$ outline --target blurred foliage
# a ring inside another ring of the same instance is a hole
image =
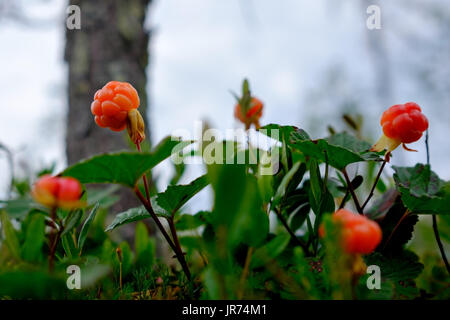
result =
[[[372,186],[383,155],[369,152],[370,145],[354,132],[361,129],[361,119],[347,115],[343,118],[351,132],[332,132],[328,138],[314,140],[303,130],[295,127],[272,124],[262,127],[260,132],[270,137],[277,131],[276,141],[268,151],[248,143],[248,149],[231,141],[214,141],[202,144],[200,150],[182,155],[184,149],[191,141],[182,142],[169,138],[145,153],[124,153],[99,155],[64,170],[62,174],[76,177],[86,184],[83,196],[87,203],[86,209],[68,211],[58,210],[56,222],[61,241],[57,242],[55,269],[49,273],[48,264],[52,226],[49,210],[31,200],[29,179],[22,181],[13,180],[15,192],[10,199],[1,201],[0,296],[5,299],[339,299],[449,299],[449,276],[436,248],[431,227],[422,217],[432,214],[439,215],[439,226],[443,242],[448,245],[450,219],[441,202],[449,197],[448,182],[441,180],[428,165],[417,164],[413,167],[394,167],[394,177],[382,176],[375,188],[375,198],[365,212],[366,216],[378,222],[383,232],[383,239],[375,252],[365,256],[347,254],[340,248],[339,231],[331,222],[331,215],[339,206],[353,208],[354,202],[349,193],[350,185],[359,199],[366,197]],[[118,199],[116,183],[135,187],[140,176],[175,152],[183,159],[202,154],[206,164],[206,174],[187,184],[178,184],[185,170],[185,164],[175,164],[175,174],[166,190],[152,192],[150,202],[156,215],[179,232],[179,241],[193,276],[191,280],[182,272],[176,259],[162,260],[156,249],[156,239],[151,236],[145,220],[151,217],[146,205],[117,213],[112,222],[107,220],[107,214]],[[207,186],[212,186],[214,201],[210,210],[191,213],[186,212],[186,203]],[[81,271],[81,289],[68,290],[66,283],[69,276],[66,271],[69,265],[79,266]],[[380,266],[381,273],[381,288],[371,290],[366,286],[371,276],[365,271],[368,265]],[[124,241],[111,230],[134,222],[134,241]],[[263,158],[278,155],[272,163],[271,174],[264,174]],[[347,181],[343,175],[344,170],[357,162],[359,170]],[[100,182],[111,184],[102,188],[93,188],[88,184]],[[318,231],[321,224],[325,226],[325,238],[319,238]],[[235,160],[243,158],[247,160],[240,164]]]

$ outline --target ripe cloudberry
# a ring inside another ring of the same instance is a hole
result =
[[[49,175],[45,175],[40,178],[37,181],[34,185],[32,191],[32,195],[35,200],[45,206],[51,208],[56,208],[58,207],[66,209],[72,209],[82,207],[84,206],[84,202],[80,200],[82,193],[82,188],[80,183],[77,179],[70,177],[54,177]]]
[[[104,128],[108,127],[113,131],[121,131],[126,128],[131,139],[135,144],[140,142],[145,139],[145,126],[143,118],[137,109],[140,103],[139,97],[135,88],[130,84],[126,82],[110,81],[101,89],[96,92],[94,96],[94,100],[91,105],[91,112],[95,117],[95,121],[100,127]]]
[[[362,215],[356,214],[344,209],[340,209],[333,214],[333,222],[341,227],[340,234],[343,248],[347,253],[356,254],[367,254],[373,251],[381,241],[382,237],[382,232],[378,224]],[[323,237],[325,233],[324,227],[322,224],[319,229],[319,236]]]
[[[428,121],[425,115],[421,111],[420,107],[417,103],[411,102],[407,102],[409,103],[393,105],[382,114],[380,123],[383,129],[383,135],[371,149],[371,151],[379,152],[385,149],[389,152],[393,150],[402,144],[405,149],[409,151],[416,151],[406,147],[405,144],[414,142],[420,139],[424,131],[428,129]]]
[[[244,110],[238,102],[235,107],[235,117],[243,123],[244,123],[247,130],[253,123],[257,129],[261,128],[260,127],[259,120],[261,118],[263,109],[263,104],[257,97],[252,97],[247,111]]]

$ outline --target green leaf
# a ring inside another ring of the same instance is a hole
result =
[[[397,192],[397,197],[391,205],[384,216],[379,220],[379,225],[382,229],[383,237],[382,241],[376,250],[382,252],[397,252],[402,250],[404,245],[412,238],[415,224],[418,222],[418,216],[414,214],[409,214],[405,215],[407,209],[402,202],[398,193]]]
[[[78,247],[80,254],[81,255],[84,244],[88,234],[89,229],[95,217],[100,204],[98,201],[97,203],[91,211],[89,215],[85,221],[81,229],[78,239]]]
[[[39,271],[28,271],[16,270],[14,271],[9,271],[0,273],[0,297],[9,297],[10,299],[25,300],[31,299],[38,300],[63,299],[67,297],[67,287],[64,278],[55,276],[47,272]]]
[[[450,214],[450,182],[440,180],[438,176],[432,171],[428,165],[418,164],[414,167],[394,167],[395,172],[394,177],[397,188],[401,194],[403,203],[412,213],[421,214]]]
[[[296,173],[300,168],[302,163],[298,162],[296,162],[283,178],[279,186],[278,187],[272,202],[272,206],[275,207],[279,204],[285,195],[290,182],[291,182],[294,177]]]
[[[214,209],[211,218],[211,222],[215,230],[221,230],[220,234],[225,238],[217,241],[222,241],[232,247],[241,242],[254,246],[266,238],[269,227],[268,215],[263,211],[263,205],[255,177],[246,174],[246,165],[230,164],[225,165],[210,165],[208,168],[208,176],[212,184],[215,195]]]
[[[211,217],[211,212],[207,211],[200,211],[194,215],[188,214],[184,214],[179,217],[180,218],[176,220],[176,229],[180,231],[185,230],[190,230],[195,229],[209,222],[210,222]]]
[[[393,298],[406,298],[411,299],[417,297],[419,293],[413,281],[420,275],[424,268],[423,264],[420,263],[417,255],[411,251],[403,250],[403,251],[393,256],[382,255],[381,253],[376,252],[364,257],[367,266],[372,265],[376,265],[380,267],[382,281],[392,281],[394,284],[394,288],[395,294]]]
[[[34,209],[39,211],[45,210],[45,208],[36,203],[32,199],[24,198],[20,198],[18,199],[4,200],[0,200],[0,208],[6,211],[11,218],[17,219],[21,219],[25,218],[30,211]]]
[[[141,207],[132,208],[125,211],[121,213],[117,214],[113,221],[105,230],[106,231],[110,231],[122,225],[141,220],[151,217],[149,213],[147,211],[144,206],[139,206]]]
[[[61,235],[62,236],[63,236],[68,233],[72,232],[72,229],[78,226],[78,225],[81,220],[83,215],[83,211],[81,210],[75,210],[70,212],[64,220],[64,229]]]
[[[295,141],[291,144],[292,148],[298,149],[307,156],[311,157],[323,162],[328,161],[329,165],[337,169],[342,170],[348,165],[352,163],[371,160],[381,161],[377,153],[369,152],[371,145],[365,141],[361,141],[354,137],[344,132],[344,133],[335,134],[325,139],[311,140],[301,140]]]
[[[195,195],[208,185],[209,183],[206,175],[204,175],[185,185],[168,186],[164,192],[158,194],[152,198],[152,205],[154,208],[155,213],[159,214],[162,216],[172,217],[181,207]]]
[[[20,259],[20,247],[19,242],[16,231],[15,230],[6,212],[1,210],[0,214],[0,218],[1,224],[3,230],[5,242],[11,253],[16,259]]]
[[[61,237],[61,241],[62,245],[67,257],[70,259],[71,259],[79,255],[79,253],[71,233],[66,233],[65,235]]]
[[[98,155],[86,160],[80,162],[68,168],[62,172],[62,176],[70,176],[76,178],[82,183],[114,183],[121,184],[133,188],[138,180],[143,174],[151,169],[162,161],[171,156],[174,149],[179,150],[191,144],[191,141],[177,141],[175,138],[167,137],[150,153],[127,152],[117,153],[113,153]]]
[[[101,207],[105,208],[110,206],[117,202],[120,198],[120,197],[113,194],[119,189],[119,185],[111,185],[107,187],[99,189],[97,188],[91,188],[87,189],[87,192],[88,206],[92,206],[98,203],[99,202]]]
[[[302,226],[306,219],[311,209],[309,205],[307,204],[302,204],[297,209],[296,208],[292,214],[292,217],[290,221],[290,226],[291,228],[294,232]]]
[[[135,241],[136,263],[137,266],[144,267],[148,268],[152,266],[154,259],[154,251],[155,253],[154,247],[149,237],[148,231],[145,225],[141,221],[136,225],[135,234]]]
[[[42,255],[42,248],[45,241],[45,217],[41,214],[33,214],[30,218],[30,220],[26,228],[25,241],[22,247],[22,255],[23,259],[29,262],[38,262]]]
[[[436,194],[439,190],[441,186],[441,181],[437,175],[431,170],[429,165],[417,164],[413,167],[404,167],[392,166],[395,172],[394,177],[397,186],[409,189],[409,192],[412,196],[417,197],[427,196],[430,197]]]
[[[282,253],[285,248],[286,248],[290,241],[290,236],[285,233],[281,233],[275,237],[266,244],[255,251],[251,260],[251,265],[250,263],[251,268],[255,268],[260,267],[267,263],[270,259],[274,259]]]

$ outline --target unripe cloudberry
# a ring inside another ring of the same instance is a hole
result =
[[[80,183],[77,179],[70,177],[54,177],[49,175],[45,175],[40,178],[37,181],[34,185],[32,191],[32,195],[35,200],[45,206],[51,208],[57,208],[72,209],[82,207],[84,206],[84,202],[80,200],[82,193],[82,188]]]
[[[256,129],[260,129],[259,119],[261,118],[263,109],[263,104],[257,97],[252,97],[250,103],[248,110],[246,111],[242,109],[240,103],[236,104],[235,108],[235,112],[234,114],[237,119],[244,123],[247,130],[253,124],[255,125]]]

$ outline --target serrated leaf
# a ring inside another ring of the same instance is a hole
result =
[[[450,182],[440,180],[439,177],[426,165],[418,164],[414,167],[394,167],[395,172],[394,177],[397,188],[401,194],[403,203],[412,213],[421,214],[450,214]]]
[[[168,186],[166,190],[162,193],[158,193],[152,200],[152,205],[157,204],[158,209],[154,208],[155,212],[165,216],[171,217],[188,201],[195,195],[208,185],[209,183],[206,175],[204,175],[185,185]]]
[[[81,229],[78,239],[78,244],[79,254],[81,255],[84,244],[88,234],[89,229],[95,217],[100,204],[98,201],[96,204],[85,221]]]
[[[370,144],[364,141],[362,141],[344,132],[344,133],[335,134],[325,139],[311,140],[302,140],[294,141],[290,146],[299,150],[307,156],[311,157],[323,162],[328,161],[329,165],[337,169],[342,170],[348,165],[352,163],[371,160],[380,161],[381,159],[377,153],[369,152]]]
[[[393,166],[394,172],[395,170],[394,179],[398,186],[409,189],[410,194],[415,197],[429,196],[428,197],[435,195],[439,190],[441,186],[441,181],[437,175],[431,170],[429,165],[417,164],[413,167],[403,167]]]
[[[82,183],[115,183],[124,185],[133,188],[142,175],[170,156],[175,148],[179,150],[191,144],[191,141],[177,141],[175,138],[167,137],[150,153],[127,152],[117,153],[109,153],[95,156],[89,159],[80,162],[64,170],[60,175],[74,177]]]
[[[418,277],[423,270],[424,266],[420,263],[417,255],[410,251],[404,250],[393,256],[386,256],[376,252],[364,257],[365,259],[366,265],[376,265],[380,267],[381,273],[381,277],[384,281],[389,280],[393,282],[395,287],[395,292],[396,298],[406,297],[410,299],[416,297],[418,291],[414,284],[414,280]]]

